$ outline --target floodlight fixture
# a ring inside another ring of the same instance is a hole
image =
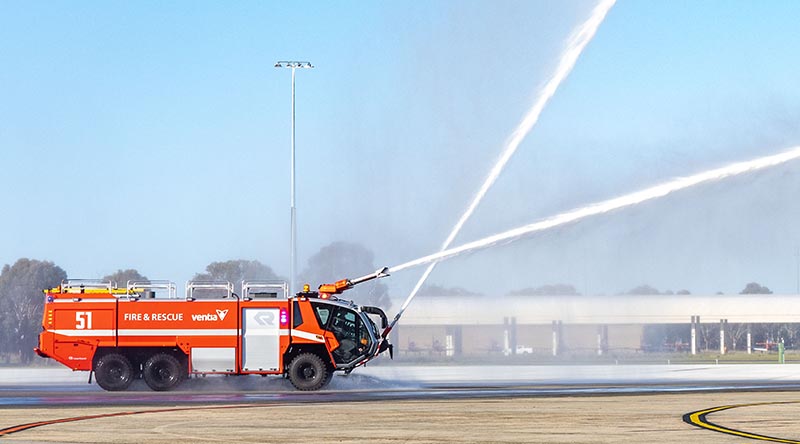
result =
[[[315,68],[310,62],[306,61],[277,61],[274,66],[277,68],[282,68],[299,69],[297,68],[306,69]]]

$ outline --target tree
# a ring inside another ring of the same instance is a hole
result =
[[[800,324],[794,323],[759,323],[757,324],[752,324],[752,330],[754,341],[757,343],[769,341],[775,343],[783,340],[787,348],[794,348],[798,346],[798,338],[800,338]]]
[[[690,291],[685,289],[681,289],[676,292],[677,295],[690,295],[691,293]]]
[[[511,296],[527,296],[531,295],[542,296],[576,296],[580,294],[574,286],[570,284],[549,284],[536,287],[529,287],[522,289],[512,291],[508,293]]]
[[[751,282],[746,285],[744,289],[739,294],[771,294],[773,293],[770,289],[755,282]]]
[[[104,276],[101,280],[108,281],[112,281],[116,283],[118,287],[124,288],[127,284],[128,281],[143,282],[149,281],[147,277],[142,275],[135,269],[124,269],[126,270],[119,269],[114,273]]]
[[[433,284],[431,285],[426,285],[421,288],[418,294],[422,296],[445,296],[468,297],[483,296],[483,294],[470,291],[461,287],[445,287]]]
[[[643,329],[643,345],[652,351],[661,351],[678,352],[683,351],[689,341],[690,332],[684,325],[676,324],[646,324]]]
[[[263,264],[256,260],[230,260],[223,262],[213,262],[207,266],[204,273],[199,273],[194,276],[193,280],[213,281],[227,281],[233,283],[236,292],[241,292],[241,282],[244,280],[285,280],[277,275],[270,267]]]
[[[2,309],[2,317],[5,321],[2,326],[6,328],[7,352],[19,353],[21,363],[28,364],[33,360],[33,349],[37,343],[37,336],[41,328],[44,300],[42,290],[58,286],[67,276],[65,271],[51,262],[34,260],[25,258],[17,260],[12,266],[5,265],[0,273],[0,305]]]
[[[12,345],[12,331],[14,330],[13,323],[9,314],[8,305],[0,293],[0,358],[3,358],[5,363],[10,363],[10,356],[14,351]]]
[[[750,325],[753,337],[753,341],[757,344],[762,344],[766,342],[770,342],[774,344],[783,340],[787,348],[797,348],[800,344],[797,343],[800,338],[800,324],[796,323],[759,323]]]
[[[729,334],[732,344],[731,350],[735,351],[740,343],[740,339],[744,336],[750,326],[746,323],[734,323],[729,325],[728,330]]]
[[[649,285],[644,284],[636,287],[628,291],[627,294],[632,295],[658,295],[661,293],[657,289]]]
[[[796,347],[797,341],[800,336],[800,325],[796,323],[787,323],[785,324],[779,324],[779,328],[778,333],[780,339],[784,340],[786,347],[791,348]]]
[[[362,245],[338,241],[321,248],[319,252],[309,258],[306,269],[300,274],[301,282],[309,283],[314,288],[321,284],[334,282],[346,278],[354,278],[374,271],[378,268],[374,263],[374,254]],[[373,281],[353,288],[347,292],[345,297],[362,304],[378,306],[386,310],[392,305],[388,293],[388,287],[384,284],[377,281]]]
[[[719,350],[719,323],[698,323],[698,329],[703,346],[703,350],[707,351],[712,350]]]

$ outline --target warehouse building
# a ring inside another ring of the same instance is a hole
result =
[[[685,331],[686,340],[672,345],[673,351],[697,352],[711,331],[721,354],[731,350],[733,340],[739,341],[735,348],[749,352],[759,348],[770,348],[769,341],[778,339],[754,337],[749,325],[800,323],[800,297],[795,295],[750,294],[746,295],[625,295],[603,296],[517,296],[483,297],[426,296],[416,299],[393,334],[394,344],[401,355],[419,355],[470,356],[495,353],[513,354],[542,353],[557,355],[568,352],[573,353],[644,352],[664,349],[665,344],[654,343],[645,333],[649,326],[670,326],[672,330]]]

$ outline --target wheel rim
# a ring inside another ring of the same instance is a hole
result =
[[[166,391],[171,390],[180,384],[183,380],[182,371],[185,372],[186,370],[177,357],[164,353],[160,353],[152,356],[144,363],[142,371],[142,377],[149,388],[155,391]]]
[[[160,382],[164,382],[168,381],[171,377],[171,375],[169,371],[163,366],[158,366],[155,370],[155,375],[156,379]]]
[[[315,368],[314,367],[310,365],[305,365],[307,366],[303,366],[300,370],[300,375],[306,380],[312,380],[316,377],[317,373]]]
[[[113,364],[108,370],[108,376],[111,381],[116,382],[124,382],[127,378],[126,372],[124,367],[120,364]]]
[[[110,387],[120,387],[125,385],[130,379],[131,375],[130,375],[126,366],[122,362],[112,361],[104,365],[99,375]]]

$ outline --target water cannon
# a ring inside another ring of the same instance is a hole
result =
[[[350,280],[351,286],[352,286],[368,281],[379,278],[387,277],[390,276],[388,267],[382,267],[382,268],[370,274],[354,279]]]
[[[343,279],[331,284],[323,284],[319,286],[318,291],[320,295],[325,294],[331,295],[334,294],[340,294],[358,284],[372,280],[389,276],[389,267],[384,267],[372,273],[355,279]]]

